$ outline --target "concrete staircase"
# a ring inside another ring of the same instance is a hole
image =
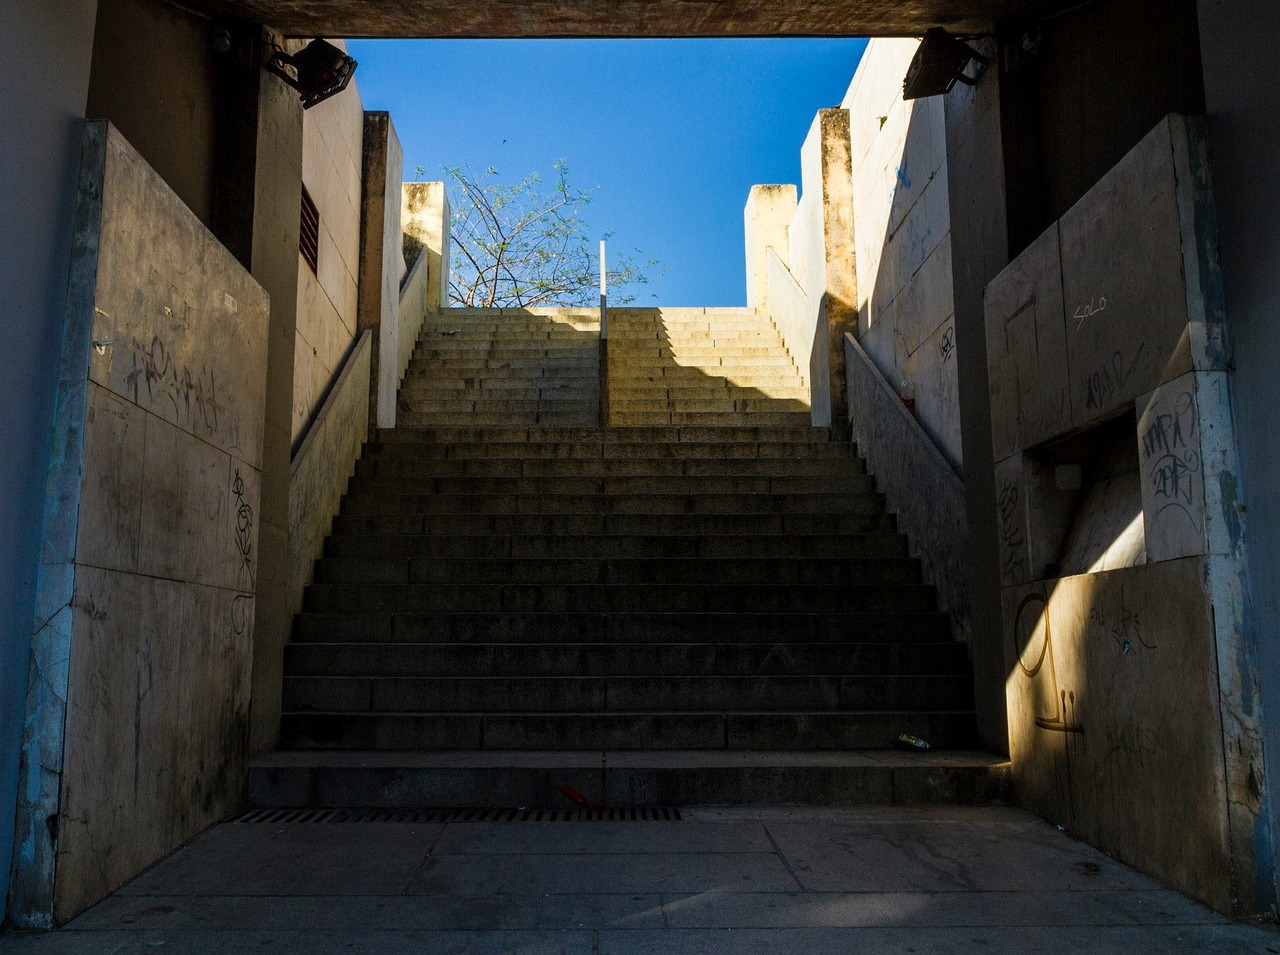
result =
[[[411,429],[463,423],[473,427],[520,425],[554,426],[595,425],[599,423],[599,310],[544,309],[534,310],[456,309],[428,316],[399,394],[398,426]]]
[[[562,786],[609,805],[986,801],[1005,793],[1007,764],[973,752],[974,718],[966,647],[956,643],[855,451],[794,409],[798,373],[779,343],[743,345],[719,358],[709,341],[772,339],[753,313],[679,310],[680,328],[656,310],[611,311],[610,396],[616,428],[586,425],[596,342],[588,314],[520,312],[508,327],[491,313],[451,313],[429,320],[401,395],[403,424],[368,443],[286,649],[282,751],[253,765],[248,792],[256,805],[567,806]],[[923,737],[942,749],[926,755],[893,750],[902,731]]]
[[[609,310],[609,424],[616,426],[669,424],[678,425],[753,424],[759,426],[807,426],[809,422],[808,388],[769,317],[750,309],[621,309]]]

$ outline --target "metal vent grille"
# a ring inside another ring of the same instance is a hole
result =
[[[227,821],[237,824],[395,823],[538,822],[637,821],[670,822],[683,820],[679,808],[659,807],[655,808],[606,808],[565,810],[509,809],[305,809],[292,808],[245,810]]]
[[[318,272],[319,211],[304,185],[301,194],[301,211],[299,252],[312,270],[313,274]]]

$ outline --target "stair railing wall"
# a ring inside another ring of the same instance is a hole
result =
[[[844,336],[848,390],[848,417],[851,435],[885,498],[887,509],[897,517],[898,527],[908,538],[911,555],[921,561],[925,579],[935,586],[940,607],[950,615],[955,638],[968,642],[970,631],[968,580],[968,530],[963,482],[859,342],[850,334]]]

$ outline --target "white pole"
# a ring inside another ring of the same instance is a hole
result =
[[[600,243],[600,333],[602,341],[607,339],[607,282],[606,259],[606,242],[602,239]]]

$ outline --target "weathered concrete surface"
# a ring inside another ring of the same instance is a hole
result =
[[[999,542],[995,523],[996,493],[991,445],[991,420],[983,289],[1009,263],[1005,180],[989,171],[1002,168],[1001,79],[999,71],[987,70],[974,88],[960,84],[944,98],[947,154],[947,181],[953,254],[953,296],[955,315],[957,378],[970,549],[970,604],[975,693],[980,738],[990,749],[1007,749],[1007,714],[1003,701],[1006,672],[1001,635]],[[989,57],[998,53],[997,43],[983,39],[974,46]]]
[[[1268,0],[1238,0],[1232,4],[1198,3],[1199,39],[1213,159],[1212,175],[1221,240],[1220,258],[1235,367],[1232,388],[1241,465],[1241,487],[1249,506],[1251,608],[1260,673],[1280,673],[1280,480],[1280,443],[1275,440],[1273,413],[1277,400],[1277,368],[1280,362],[1280,271],[1275,264],[1280,261],[1280,176],[1280,113],[1268,106],[1280,97],[1280,77],[1269,54],[1271,38],[1280,34],[1280,7]],[[1280,713],[1280,680],[1262,680],[1259,699],[1265,712]],[[1265,724],[1267,755],[1273,766],[1280,757],[1280,721],[1272,719]],[[1280,829],[1280,804],[1271,790],[1272,838]],[[1276,888],[1259,880],[1259,907],[1264,907]]]
[[[395,365],[397,391],[404,378],[429,308],[427,300],[428,284],[428,251],[425,247],[420,250],[416,259],[412,262],[399,290],[397,350]]]
[[[841,104],[849,111],[852,149],[859,342],[894,388],[909,380],[915,389],[915,416],[954,469],[960,470],[962,459],[955,337],[943,100],[937,97],[908,102],[902,99],[901,81],[919,44],[913,39],[877,39],[870,42]]]
[[[345,91],[303,112],[302,181],[319,212],[318,265],[315,273],[300,255],[297,260],[297,316],[292,395],[291,441],[300,441],[363,326],[357,312],[367,279],[361,272],[361,160],[364,131],[364,113],[357,85],[353,81]]]
[[[254,159],[248,227],[252,233],[248,258],[254,278],[269,292],[271,304],[268,355],[261,508],[259,527],[260,567],[254,613],[254,651],[250,738],[252,752],[273,748],[278,736],[282,648],[287,639],[292,619],[287,594],[289,492],[292,449],[292,392],[297,344],[296,336],[301,176],[303,152],[303,113],[296,93],[277,78],[263,72],[254,79],[253,100],[257,112],[246,148],[251,149]]]
[[[384,112],[365,113],[362,167],[360,291],[359,296],[359,324],[361,329],[376,329],[371,358],[371,402],[375,426],[388,428],[395,427],[395,394],[399,383],[398,364],[401,331],[399,325],[400,281],[404,270],[400,172],[403,162],[403,152],[390,115]]]
[[[56,934],[7,938],[0,945],[15,955],[175,950],[198,955],[266,949],[290,955],[336,952],[564,953],[753,955],[844,951],[884,955],[912,950],[953,955],[1047,951],[1197,955],[1208,952],[1265,955],[1280,942],[1274,929],[1234,924],[1022,811],[1000,808],[930,809],[707,809],[686,811],[681,822],[594,821],[290,824],[234,823],[219,826]]]
[[[303,592],[310,581],[314,562],[320,555],[368,432],[369,380],[373,330],[366,330],[361,336],[293,459],[291,474],[289,535],[289,594],[294,614],[301,609]]]
[[[791,184],[768,184],[752,186],[744,211],[744,232],[746,259],[747,306],[769,313],[769,289],[768,258],[771,250],[785,266],[788,252],[788,228],[797,204],[797,188]]]
[[[401,220],[404,232],[419,240],[428,252],[426,301],[430,310],[443,309],[449,306],[450,208],[444,182],[414,183],[403,183]]]
[[[906,534],[912,555],[921,561],[926,580],[936,588],[940,606],[951,617],[955,638],[968,642],[970,635],[968,582],[969,540],[964,501],[964,486],[936,445],[905,406],[856,339],[847,334],[845,340],[849,394],[847,411],[852,438],[877,480],[877,487],[885,496],[887,509],[896,516],[898,528]]]
[[[959,33],[989,29],[996,20],[1032,5],[1025,0],[931,0],[904,5],[896,0],[807,0],[782,6],[762,0],[745,0],[729,7],[714,0],[692,0],[602,5],[586,0],[540,0],[515,7],[490,0],[460,8],[443,0],[400,0],[396,3],[368,0],[200,0],[191,6],[211,12],[235,12],[297,36],[464,37],[568,37],[623,36],[648,37],[918,35],[930,26],[944,25]]]
[[[853,207],[848,112],[842,109],[824,109],[817,112],[801,150],[802,192],[787,230],[787,254],[766,254],[765,267],[769,282],[778,286],[777,292],[766,291],[771,314],[789,352],[794,356],[810,388],[811,419],[814,426],[831,426],[840,432],[847,425],[840,410],[845,404],[843,333],[856,330],[856,279],[854,258]]]
[[[1068,827],[1225,911],[1252,912],[1269,908],[1273,866],[1261,728],[1257,650],[1248,610],[1249,590],[1214,217],[1203,123],[1170,115],[989,287],[987,296],[993,432],[1010,454],[997,465],[1006,634],[1021,662],[1009,677],[1009,719],[1016,778],[1026,804],[1063,820]],[[1177,668],[1160,665],[1121,681],[1110,637],[1124,661],[1177,657]],[[1059,463],[1078,468],[1075,493],[1048,479]],[[1051,603],[1043,626],[1025,620],[1034,600]],[[1054,780],[1061,774],[1090,783],[1067,796]],[[1073,694],[1089,718],[1064,716]],[[1190,802],[1201,815],[1167,825]],[[1179,740],[1176,758],[1165,754],[1168,739]],[[1094,426],[1068,440],[1066,433],[1083,425]],[[1051,642],[1058,655],[1043,669]],[[1054,601],[1070,604],[1055,619]]]
[[[1019,801],[1081,838],[1223,910],[1232,908],[1232,875],[1211,607],[1206,592],[1204,558],[1190,558],[1131,569],[1044,581],[1005,590],[1006,631],[1012,663],[1009,679],[1010,743]]]
[[[267,295],[111,126],[100,122],[87,128],[55,435],[57,465],[48,476],[48,517],[29,690],[13,916],[21,925],[66,920],[229,811],[239,798],[246,752],[266,356]]]

